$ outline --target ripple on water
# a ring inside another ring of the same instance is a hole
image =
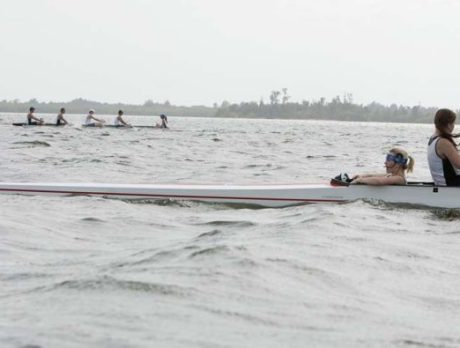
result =
[[[240,221],[220,220],[213,220],[215,221],[210,221],[204,222],[194,223],[194,225],[202,225],[221,226],[242,227],[248,227],[255,226],[256,224],[250,221]]]
[[[4,281],[29,281],[35,279],[45,279],[53,277],[52,276],[52,275],[47,273],[33,272],[19,272],[21,273],[4,274],[0,275],[0,279]]]
[[[460,220],[460,209],[432,209],[431,212],[433,217],[440,220],[445,220],[449,221]]]
[[[168,250],[154,250],[150,249],[137,252],[129,257],[129,260],[114,264],[113,267],[117,268],[126,267],[128,268],[137,266],[146,265],[150,265],[157,266],[162,263],[170,264],[173,260],[177,260],[182,258],[182,257],[186,258],[191,251],[195,251],[200,249],[200,247],[196,245],[188,245],[184,247],[172,248]]]
[[[188,297],[193,290],[182,286],[159,283],[141,281],[137,281],[118,279],[108,276],[104,276],[96,279],[70,280],[66,280],[58,283],[46,290],[52,291],[59,289],[66,289],[82,291],[82,290],[91,291],[115,291],[122,290],[138,292],[144,292],[153,294],[166,295],[180,297]]]
[[[283,264],[290,268],[294,270],[299,270],[306,274],[323,276],[328,275],[326,271],[319,268],[304,265],[297,262],[295,260],[277,257],[278,258],[275,258],[270,257],[265,259],[268,262],[276,264]]]
[[[211,237],[217,237],[223,234],[222,230],[221,230],[216,229],[211,231],[203,233],[197,236],[196,239],[198,240]]]
[[[23,145],[22,148],[41,147],[48,147],[52,146],[48,143],[43,141],[20,141],[18,142],[13,142],[13,144],[18,145]]]
[[[84,222],[92,222],[103,223],[107,222],[105,220],[94,217],[86,217],[79,219]]]
[[[190,259],[197,258],[195,257],[212,256],[222,254],[227,254],[231,252],[232,251],[230,247],[225,245],[220,245],[216,246],[203,248],[197,251],[192,252],[189,256]]]

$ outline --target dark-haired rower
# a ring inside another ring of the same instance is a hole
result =
[[[114,124],[116,127],[131,127],[131,125],[124,120],[122,116],[124,114],[122,110],[120,110],[118,111],[118,115],[115,119]]]
[[[57,116],[56,122],[56,126],[67,125],[68,125],[68,123],[66,119],[64,117],[65,112],[66,112],[65,108],[61,108],[59,114]]]
[[[164,129],[168,128],[167,123],[168,125],[167,116],[163,114],[161,114],[160,117],[161,120],[161,124],[156,123],[155,127],[160,128],[164,128]]]
[[[460,155],[458,151],[457,146],[453,139],[454,137],[453,132],[455,125],[456,115],[452,110],[446,109],[439,109],[436,113],[434,118],[435,132],[429,140],[427,156],[430,172],[435,185],[444,186],[460,186]]]
[[[30,107],[29,112],[27,115],[28,126],[29,125],[41,125],[44,123],[43,119],[40,119],[35,116],[34,115],[35,109],[34,107]]]

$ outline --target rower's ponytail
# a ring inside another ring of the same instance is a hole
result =
[[[403,168],[407,170],[408,173],[413,172],[413,170],[415,162],[413,157],[409,155],[408,158],[408,163],[404,166],[405,167]]]

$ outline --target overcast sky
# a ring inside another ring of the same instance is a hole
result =
[[[0,99],[10,99],[50,101],[69,101],[77,97],[104,102],[142,103],[148,99],[161,102],[167,100],[176,105],[210,105],[227,100],[231,102],[267,100],[271,90],[287,88],[293,101],[311,100],[352,93],[356,103],[377,101],[386,104],[416,105],[460,108],[460,1],[452,0],[183,0],[0,0]]]

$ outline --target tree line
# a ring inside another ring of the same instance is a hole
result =
[[[65,107],[68,113],[87,113],[89,109],[95,109],[98,114],[114,114],[121,109],[127,114],[136,115],[153,115],[166,114],[170,116],[232,117],[237,118],[265,118],[288,119],[306,119],[329,120],[390,122],[419,123],[431,123],[437,107],[409,106],[392,104],[388,105],[373,102],[366,105],[354,103],[352,94],[347,93],[342,96],[337,96],[328,101],[325,97],[318,100],[295,102],[291,102],[287,88],[272,91],[268,97],[268,103],[262,98],[259,102],[254,101],[237,103],[231,103],[224,100],[220,105],[216,103],[211,107],[202,105],[194,106],[176,106],[167,101],[161,103],[148,100],[141,104],[105,103],[87,100],[80,98],[65,103],[51,102],[40,102],[35,99],[22,102],[18,100],[0,100],[0,112],[27,112],[30,106],[34,106],[39,113],[57,113],[61,107]]]
[[[0,100],[0,112],[20,112],[27,113],[31,106],[35,107],[37,113],[57,113],[61,107],[65,108],[67,113],[76,114],[86,114],[91,109],[95,109],[97,114],[116,114],[119,110],[123,110],[126,115],[158,115],[163,114],[179,116],[196,116],[211,117],[215,115],[213,108],[205,106],[177,106],[171,105],[168,101],[161,103],[148,100],[143,104],[105,103],[78,98],[68,102],[40,102],[35,99],[22,102],[16,99],[11,101],[5,100]]]
[[[412,106],[408,106],[392,104],[388,106],[377,102],[373,102],[366,105],[354,103],[352,94],[347,93],[342,96],[337,96],[328,101],[325,97],[318,100],[297,102],[289,102],[290,98],[285,87],[279,91],[275,90],[270,93],[267,104],[262,98],[259,102],[244,102],[237,104],[231,104],[224,101],[216,111],[216,116],[231,117],[244,117],[257,118],[261,117],[287,119],[308,119],[331,120],[356,121],[391,122],[412,123],[432,123],[437,107],[424,107],[420,105]]]

